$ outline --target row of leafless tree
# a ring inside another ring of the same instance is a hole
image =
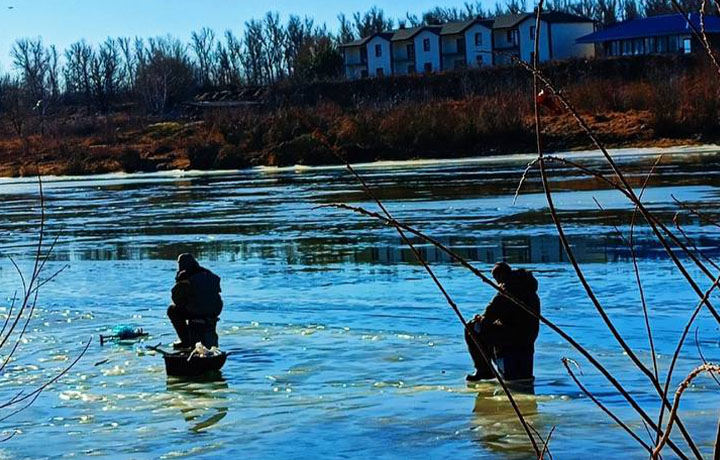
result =
[[[156,38],[109,38],[95,47],[82,39],[60,53],[54,46],[46,46],[41,39],[18,39],[12,48],[11,55],[16,74],[0,77],[0,111],[11,110],[20,95],[26,99],[25,105],[42,111],[59,102],[87,104],[99,111],[107,111],[113,103],[134,99],[142,103],[149,112],[160,113],[195,92],[207,89],[243,85],[265,85],[289,78],[310,79],[331,78],[340,74],[342,63],[337,41],[324,25],[316,25],[312,19],[293,16],[284,24],[277,13],[268,13],[263,19],[246,21],[243,36],[237,36],[231,31],[226,31],[223,36],[217,36],[213,30],[206,28],[193,32],[189,44],[168,36]]]
[[[169,36],[156,38],[109,38],[96,46],[81,40],[60,51],[53,46],[46,46],[40,38],[17,40],[10,52],[16,73],[0,77],[0,113],[23,109],[44,117],[50,107],[59,103],[83,104],[97,111],[106,112],[115,104],[128,101],[139,102],[148,113],[164,113],[180,101],[200,91],[244,85],[268,85],[284,80],[307,81],[336,78],[342,74],[342,57],[339,45],[373,33],[398,27],[440,23],[496,14],[515,13],[527,10],[525,0],[508,0],[502,5],[498,4],[493,12],[483,9],[480,3],[466,3],[463,9],[437,7],[420,15],[407,14],[403,19],[388,18],[379,8],[353,14],[351,18],[340,14],[338,33],[331,33],[325,24],[317,24],[309,17],[290,16],[284,23],[277,13],[267,13],[264,18],[247,21],[241,36],[228,31],[221,35],[208,28],[193,32],[189,44]],[[668,0],[553,0],[550,9],[583,14],[607,25],[618,20],[672,11]],[[686,10],[698,11],[697,0],[683,0]]]
[[[357,12],[350,18],[343,14],[337,16],[340,22],[339,35],[345,42],[356,38],[366,36],[374,32],[391,29],[395,27],[413,27],[425,25],[467,20],[478,17],[485,18],[506,14],[516,14],[530,11],[527,0],[505,0],[504,3],[496,3],[494,8],[486,8],[483,1],[465,2],[463,7],[435,7],[418,15],[409,13],[403,18],[395,19],[387,17],[381,9],[373,8],[364,13]],[[589,17],[602,26],[608,26],[621,21],[675,12],[672,1],[668,0],[550,0],[546,6],[546,10],[566,12]],[[680,0],[680,5],[687,11],[699,11],[703,0]]]

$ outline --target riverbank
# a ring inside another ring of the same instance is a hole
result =
[[[255,166],[330,165],[339,163],[336,152],[353,162],[361,163],[392,160],[444,159],[492,156],[534,151],[534,138],[530,135],[531,120],[526,120],[529,133],[519,132],[514,136],[502,133],[494,140],[490,138],[462,148],[448,144],[447,149],[437,142],[429,142],[426,150],[418,146],[410,152],[381,146],[372,147],[349,143],[343,145],[331,144],[323,132],[299,136],[293,140],[271,145],[257,151],[244,150],[225,143],[212,133],[214,127],[207,120],[195,121],[153,122],[140,129],[116,130],[109,142],[102,142],[101,136],[76,136],[50,140],[41,136],[31,136],[23,141],[16,139],[0,139],[0,177],[15,177],[36,174],[36,163],[43,175],[79,175],[115,172],[149,172],[170,170],[209,169],[239,169]],[[651,113],[639,111],[587,117],[591,126],[610,148],[628,148],[667,147],[704,144],[713,140],[697,136],[672,138],[657,136],[651,126]],[[544,116],[544,137],[547,151],[565,151],[593,149],[591,142],[568,115]],[[423,135],[429,138],[435,135],[441,138],[447,133],[426,131]]]
[[[148,114],[132,103],[119,104],[102,115],[85,106],[60,101],[44,113],[0,110],[0,176],[35,175],[38,164],[42,174],[73,175],[139,171],[240,169],[255,166],[327,165],[340,163],[339,156],[355,163],[391,160],[446,159],[530,152],[536,148],[533,108],[529,76],[520,68],[500,67],[424,76],[404,76],[354,81],[319,82],[307,85],[288,83],[266,89],[262,100],[206,105],[207,96],[228,96],[228,92],[202,93],[191,102],[162,116]],[[543,68],[607,147],[662,147],[720,142],[720,96],[715,84],[717,72],[698,57],[654,57],[557,62]],[[593,148],[592,143],[573,117],[562,110],[558,102],[551,99],[541,107],[544,149],[550,152]]]

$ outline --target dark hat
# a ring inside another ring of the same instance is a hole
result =
[[[496,262],[492,270],[493,275],[494,274],[498,273],[499,274],[509,274],[512,270],[510,266],[505,262]]]
[[[199,268],[199,264],[192,254],[188,253],[180,254],[177,260],[178,266],[178,271],[183,272],[181,271],[186,271],[190,272],[195,271]]]
[[[495,279],[499,282],[506,282],[509,278],[512,272],[511,267],[507,263],[503,262],[497,262],[494,266],[491,273]]]

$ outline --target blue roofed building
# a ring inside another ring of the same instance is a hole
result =
[[[694,37],[693,30],[688,23],[688,19],[697,29],[701,31],[701,18],[699,13],[690,13],[687,18],[680,14],[670,14],[626,21],[596,32],[584,36],[577,39],[577,44],[596,44],[599,55],[608,57],[656,54],[688,54],[702,51],[704,45]],[[714,46],[720,43],[720,16],[704,16],[704,28],[710,42]]]

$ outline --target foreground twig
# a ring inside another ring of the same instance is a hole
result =
[[[340,203],[320,205],[319,207],[330,207],[348,210],[380,221],[394,227],[399,227],[403,230],[414,235],[431,244],[447,255],[454,261],[466,268],[483,282],[505,297],[512,301],[527,313],[538,319],[565,340],[593,365],[608,381],[653,430],[657,432],[658,428],[654,421],[634,399],[629,393],[607,369],[584,347],[562,329],[546,317],[536,312],[520,300],[503,290],[482,272],[456,253],[439,241],[419,231],[412,227],[363,208]],[[687,458],[681,450],[670,440],[668,444],[680,458]]]
[[[42,274],[58,240],[57,236],[46,251],[44,245],[46,223],[45,200],[42,178],[38,173],[38,184],[40,207],[40,218],[38,230],[37,243],[34,253],[34,258],[31,272],[27,277],[12,257],[8,257],[20,279],[23,291],[22,295],[19,299],[16,292],[13,296],[9,310],[0,333],[0,349],[7,345],[15,333],[10,351],[5,355],[0,368],[0,374],[11,361],[23,339],[35,311],[40,290],[43,286],[57,277],[67,266],[62,267],[44,279],[40,279]],[[44,390],[68,373],[86,353],[91,342],[91,338],[76,358],[66,367],[51,378],[27,394],[22,388],[12,397],[0,404],[0,409],[8,409],[10,412],[0,417],[0,423],[25,410],[33,404]],[[15,432],[0,441],[1,442],[11,439]],[[16,330],[25,315],[21,328]],[[15,310],[17,300],[19,304]]]
[[[536,454],[541,458],[541,452],[532,434],[531,430],[520,409],[513,397],[510,390],[502,377],[493,366],[489,358],[475,336],[475,334],[455,303],[447,292],[442,284],[417,249],[408,238],[401,227],[394,226],[403,241],[411,250],[416,258],[421,264],[456,315],[480,352],[481,356],[500,384],[520,422]],[[338,154],[336,155],[344,162],[346,167],[360,183],[367,194],[378,206],[382,211],[386,218],[394,221],[394,218],[384,205],[379,198],[376,197],[367,183],[343,157]]]
[[[687,377],[681,382],[675,394],[674,402],[669,416],[667,429],[652,453],[652,458],[657,459],[662,449],[668,440],[675,421],[677,417],[677,413],[681,397],[692,381],[702,372],[716,372],[720,371],[720,365],[712,364],[704,364],[699,366],[689,373]]]
[[[584,394],[589,398],[618,425],[624,430],[644,448],[650,453],[652,452],[652,447],[644,441],[626,424],[593,395],[580,381],[574,373],[569,365],[570,359],[566,358],[562,358],[562,362],[571,378]]]
[[[645,373],[659,392],[660,388],[659,382],[652,373],[637,356],[621,335],[603,308],[585,276],[576,258],[556,209],[550,187],[542,148],[541,123],[538,100],[536,96],[539,92],[539,81],[542,74],[538,71],[539,43],[541,24],[540,20],[545,0],[539,0],[536,13],[536,23],[533,61],[532,65],[534,117],[539,169],[541,180],[549,211],[565,253],[586,293],[606,326],[623,350],[640,370]],[[615,173],[623,188],[628,192],[629,196],[644,215],[649,215],[616,163],[588,126],[562,95],[558,95],[565,106],[576,118],[587,134],[604,154],[607,161]],[[701,458],[700,453],[690,436],[679,422],[680,427],[687,442],[697,457]],[[545,86],[552,87],[545,78]],[[688,274],[688,279],[694,283],[692,279]],[[661,394],[665,404],[665,395]],[[709,308],[713,307],[707,301]],[[658,236],[662,237],[658,230]]]

